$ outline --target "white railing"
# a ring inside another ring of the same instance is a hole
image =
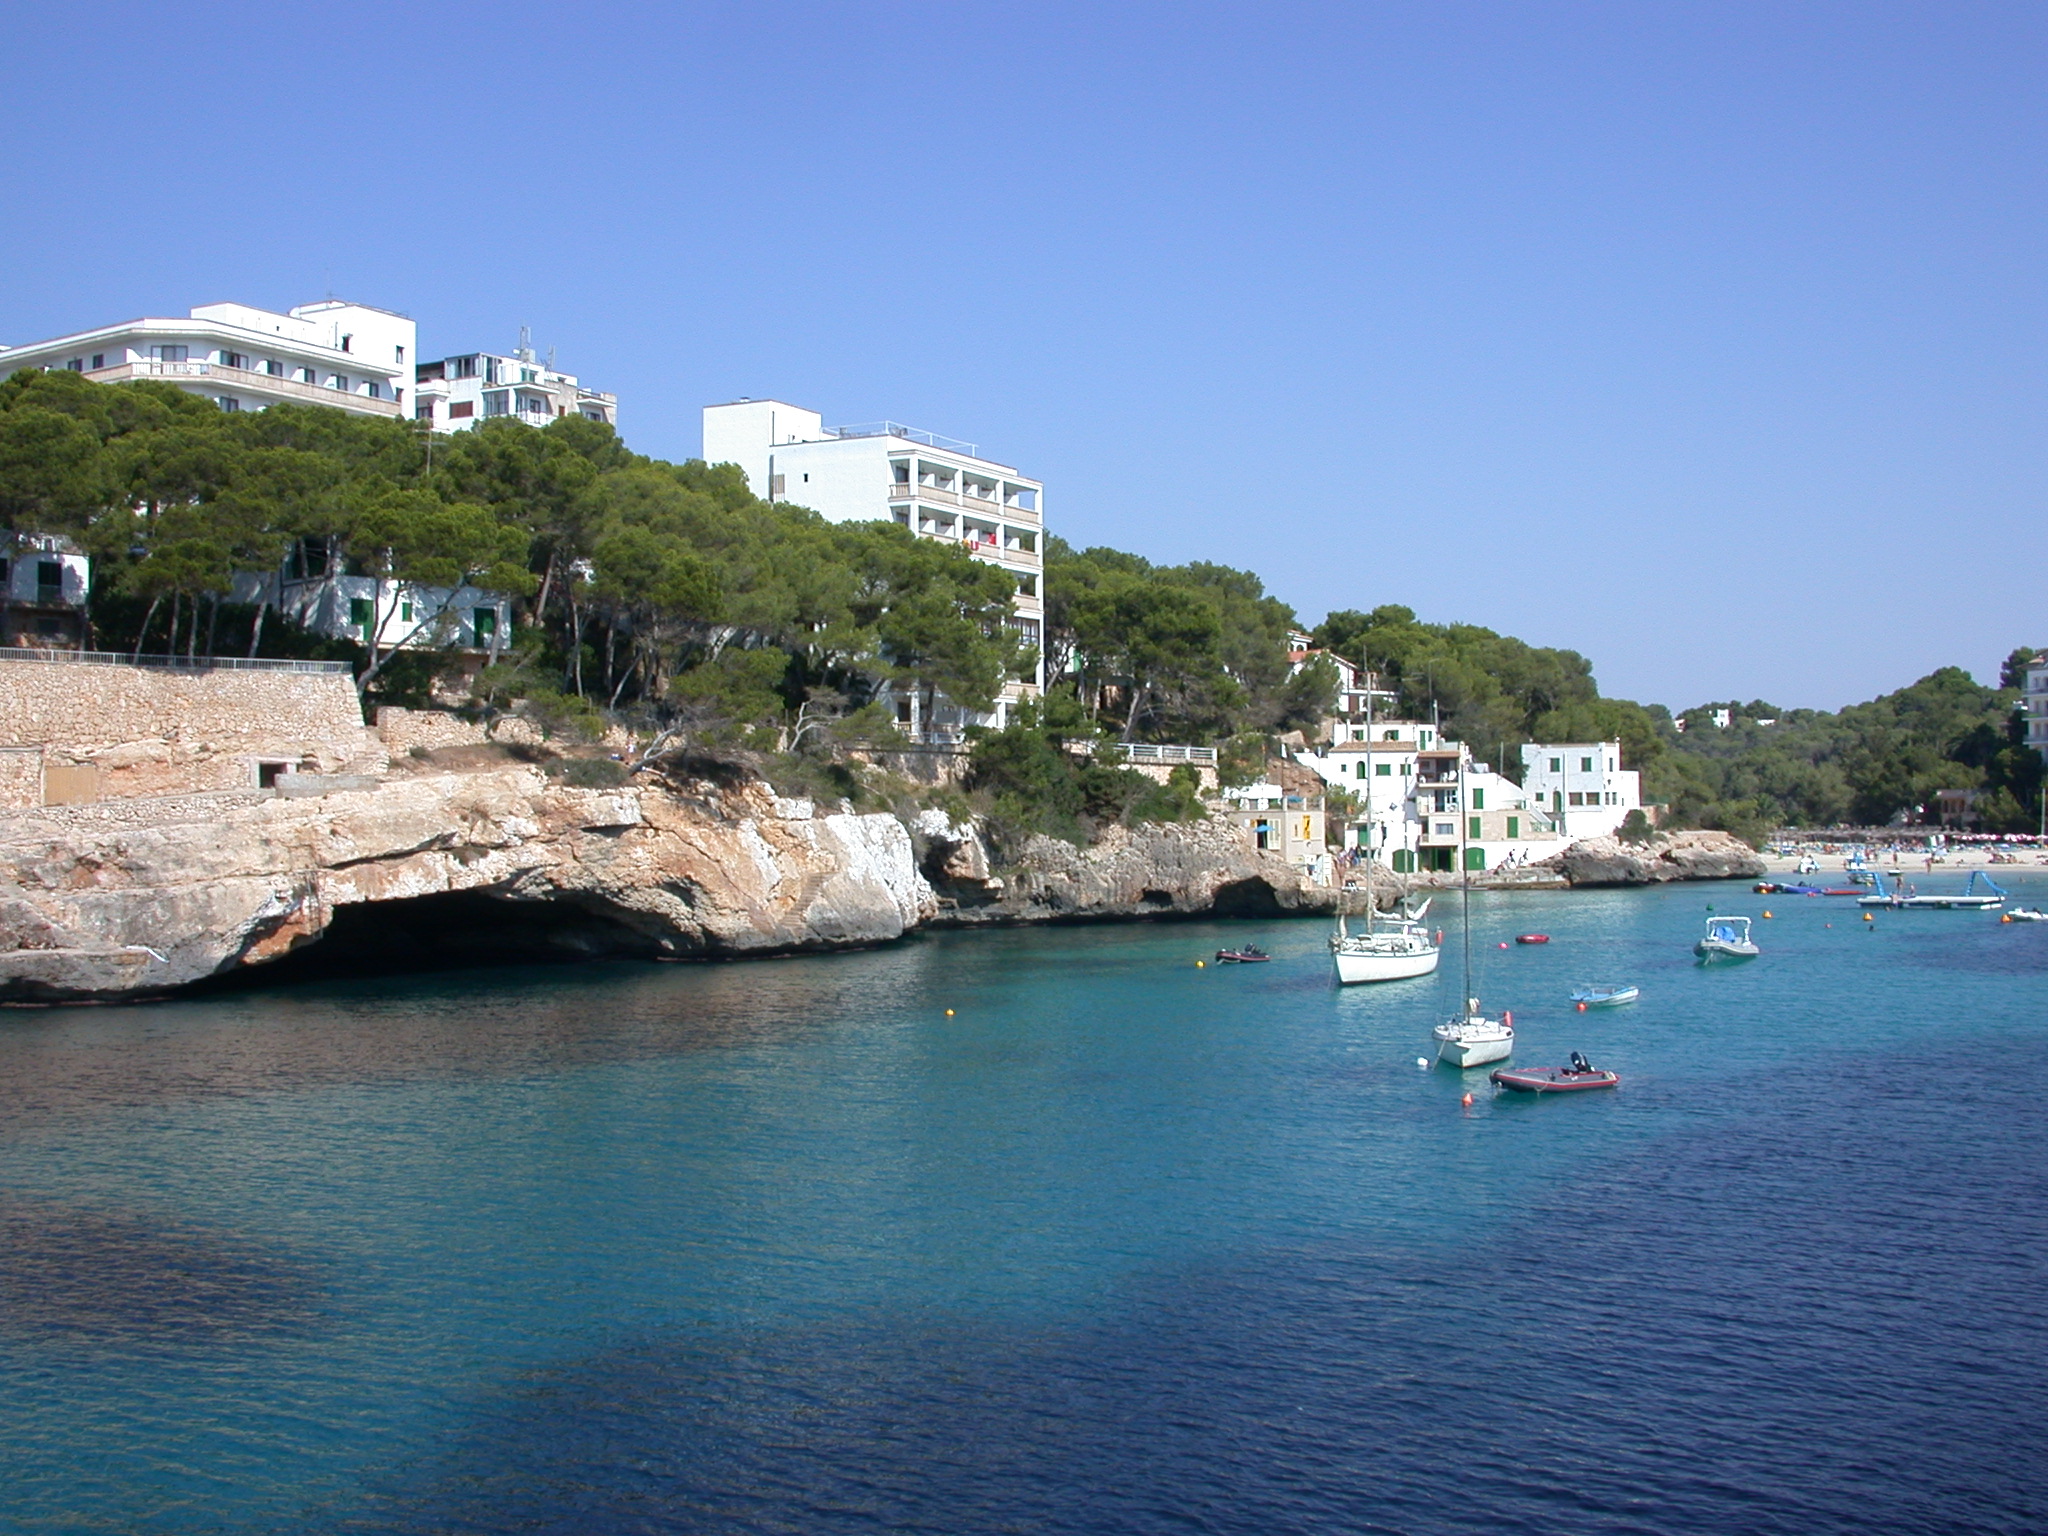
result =
[[[1170,744],[1123,743],[1118,746],[1128,760],[1150,762],[1214,764],[1217,760],[1217,750],[1213,748]]]
[[[208,656],[143,655],[137,658],[129,653],[0,647],[0,661],[130,666],[195,671],[220,669],[315,674],[349,673],[353,666],[348,661],[239,658]]]
[[[396,417],[402,414],[398,401],[362,395],[252,369],[241,369],[202,360],[177,362],[151,359],[119,364],[87,373],[96,382],[117,382],[123,379],[163,377],[206,377],[227,387],[282,396],[295,400]]]

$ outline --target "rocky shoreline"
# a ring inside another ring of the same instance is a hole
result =
[[[612,790],[570,788],[526,764],[460,772],[419,772],[286,796],[250,789],[20,810],[0,816],[0,1002],[97,1002],[158,995],[317,949],[373,959],[399,949],[431,957],[439,945],[508,958],[617,955],[659,959],[726,958],[870,946],[928,928],[1067,921],[1331,913],[1340,898],[1218,821],[1112,830],[1088,850],[1035,838],[1014,867],[997,874],[977,829],[928,810],[911,821],[782,798],[757,780],[638,781]],[[1679,834],[1646,851],[1583,844],[1554,861],[1548,884],[1624,884],[1751,874],[1719,834]],[[1536,883],[1530,870],[1474,882],[1511,887]]]

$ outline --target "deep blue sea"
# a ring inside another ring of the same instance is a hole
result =
[[[1338,991],[1318,921],[1077,927],[933,936],[862,954],[710,966],[586,965],[315,983],[141,1007],[0,1014],[0,1532],[621,1533],[2048,1532],[2048,928],[1962,913],[1860,915],[1844,900],[1757,897],[1736,885],[1473,898],[1480,995],[1515,1012],[1523,1064],[1583,1052],[1625,1074],[1616,1094],[1492,1098],[1484,1075],[1416,1065],[1458,994],[1455,897],[1438,905],[1453,938],[1435,979]],[[1761,960],[1701,971],[1688,953],[1709,908],[1760,915]],[[1584,979],[1639,983],[1634,1009],[1576,1014],[1566,993]],[[1222,942],[1268,946],[1272,965],[1196,968]],[[1548,947],[1496,947],[1537,928]]]

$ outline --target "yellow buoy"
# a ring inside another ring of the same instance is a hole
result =
[[[1770,919],[1773,917],[1773,913],[1769,909],[1763,910],[1762,917],[1765,919]]]
[[[1863,916],[1863,921],[1870,923],[1874,922],[1874,914],[1866,913]]]
[[[947,1017],[951,1017],[955,1016],[955,1010],[951,1008],[945,1009],[945,1014]]]
[[[1198,960],[1196,963],[1197,968],[1205,968],[1206,961]]]

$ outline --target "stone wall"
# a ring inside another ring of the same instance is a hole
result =
[[[0,809],[17,809],[40,805],[42,801],[42,750],[37,747],[0,747]]]
[[[90,774],[62,773],[67,782],[89,784],[91,798],[119,798],[251,787],[263,762],[314,773],[382,772],[389,759],[380,742],[363,725],[356,691],[349,674],[230,669],[183,670],[79,663],[0,660],[0,748],[40,748],[44,762],[58,769],[90,768]],[[12,794],[17,786],[0,781],[0,798]]]

